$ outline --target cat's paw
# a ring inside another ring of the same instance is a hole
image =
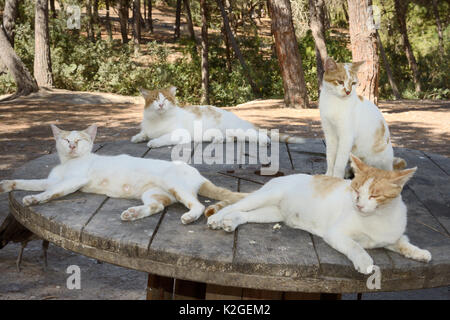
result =
[[[363,274],[371,274],[373,270],[373,264],[374,266],[373,260],[366,252],[365,254],[361,254],[355,259],[353,261],[354,266],[357,271]]]
[[[10,191],[14,190],[16,183],[15,184],[14,180],[4,180],[0,182],[0,193],[10,192]]]
[[[134,143],[139,143],[145,141],[144,137],[142,135],[138,134],[136,135],[131,138],[131,142]]]
[[[208,218],[207,223],[208,227],[212,229],[221,229],[222,227],[222,223],[223,219],[216,213]]]
[[[25,196],[22,201],[25,206],[27,206],[39,204],[40,201],[39,200],[36,196],[32,195],[28,195],[30,196]]]
[[[204,214],[207,217],[209,217],[217,213],[220,209],[220,207],[216,204],[214,204],[209,206],[205,209]]]
[[[237,228],[238,224],[236,221],[236,219],[234,219],[230,217],[231,218],[224,218],[222,221],[222,229],[228,232],[232,232]]]
[[[412,258],[419,261],[427,262],[431,261],[432,257],[431,253],[427,250],[423,249],[419,249],[417,250],[416,250],[411,258]]]
[[[133,221],[140,218],[140,211],[139,209],[135,207],[131,207],[121,213],[121,220],[126,221]]]
[[[147,143],[147,145],[150,149],[151,148],[156,148],[164,146],[164,144],[163,144],[157,140],[155,139],[151,140]]]
[[[195,214],[190,211],[181,216],[181,222],[184,224],[188,224],[193,222],[197,220],[198,219],[198,215]]]

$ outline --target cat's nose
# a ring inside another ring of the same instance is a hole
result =
[[[76,147],[76,145],[70,144],[69,146],[71,150],[74,150]]]
[[[351,90],[345,90],[345,92],[348,96],[351,92]]]
[[[160,109],[163,109],[164,105],[162,104],[159,105]]]
[[[359,210],[361,211],[363,208],[364,207],[358,204],[356,206],[358,209]]]

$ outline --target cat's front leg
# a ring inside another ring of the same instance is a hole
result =
[[[36,205],[34,204],[44,203],[54,199],[59,198],[72,193],[76,191],[88,183],[88,179],[76,178],[71,179],[63,181],[49,187],[49,189],[44,192],[34,195],[25,196],[23,199],[23,203],[25,206]]]
[[[176,140],[172,139],[172,135],[171,133],[169,134],[165,134],[157,138],[150,140],[147,144],[148,147],[152,148],[156,148],[160,147],[167,146],[175,145],[182,142],[181,139]]]
[[[432,259],[431,253],[427,250],[421,249],[414,245],[410,243],[408,237],[404,234],[396,243],[385,247],[390,250],[398,253],[408,258],[420,261],[428,262]]]
[[[323,120],[323,125],[322,125],[325,137],[326,143],[326,153],[327,169],[326,174],[327,176],[331,176],[333,175],[336,157],[338,142],[338,140],[335,134],[328,125],[327,126]]]
[[[357,271],[364,274],[368,274],[372,273],[373,267],[373,260],[364,248],[355,241],[346,235],[342,233],[339,229],[335,229],[335,230],[327,232],[327,234],[323,237],[324,241],[328,243],[333,248],[347,256],[352,262],[354,266]]]
[[[19,179],[17,180],[4,180],[0,182],[0,193],[7,192],[14,190],[37,191],[44,191],[47,187],[48,183],[48,179],[39,179],[25,180]]]
[[[345,174],[345,169],[347,165],[350,155],[351,150],[353,145],[353,138],[348,136],[344,136],[339,140],[338,147],[336,156],[336,160],[334,165],[333,176],[339,178],[344,178]]]
[[[143,142],[149,140],[149,137],[147,135],[144,131],[142,131],[140,132],[131,138],[131,142],[134,143],[138,143]]]

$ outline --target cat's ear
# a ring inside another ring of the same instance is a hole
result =
[[[335,61],[330,57],[327,57],[325,60],[324,66],[325,72],[333,71],[337,69],[337,65]]]
[[[366,62],[364,61],[360,61],[356,62],[353,62],[351,65],[351,69],[356,72],[359,70],[360,66],[361,66]]]
[[[169,91],[172,96],[175,97],[177,92],[177,88],[175,86],[171,86],[170,88],[169,86]]]
[[[147,90],[143,88],[139,88],[139,90],[142,96],[143,96],[146,100],[149,95],[151,93]]]
[[[98,125],[94,124],[88,127],[88,128],[84,130],[90,137],[92,142],[94,141],[96,136],[97,130],[97,126]]]
[[[56,141],[59,138],[62,130],[57,127],[56,125],[52,124],[50,125],[55,139]]]
[[[351,166],[355,172],[356,173],[362,171],[364,171],[367,167],[367,165],[357,157],[352,154],[350,154],[351,164]]]
[[[413,176],[417,169],[417,167],[412,168],[398,171],[395,171],[395,175],[394,177],[390,179],[390,182],[398,186],[403,187],[406,182]]]

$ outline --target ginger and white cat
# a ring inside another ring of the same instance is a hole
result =
[[[161,212],[167,206],[178,201],[187,207],[189,211],[181,216],[181,221],[185,224],[197,220],[203,213],[204,207],[197,199],[197,194],[230,203],[234,202],[242,198],[245,194],[236,193],[217,186],[204,177],[194,168],[183,162],[138,158],[127,155],[107,156],[98,155],[91,152],[97,128],[94,124],[83,131],[63,131],[52,124],[52,128],[56,143],[56,147],[61,164],[52,169],[47,179],[21,180],[4,180],[0,182],[0,193],[13,190],[44,191],[38,194],[26,196],[22,200],[25,206],[42,203],[79,191],[90,193],[103,194],[110,197],[134,199],[142,199],[143,205],[131,207],[121,213],[121,220],[135,220]]]
[[[325,64],[325,70],[319,102],[320,116],[326,142],[326,148],[327,168],[326,175],[340,178],[344,177],[346,166],[349,160],[350,153],[352,153],[371,166],[386,170],[401,169],[406,167],[406,162],[400,158],[394,158],[388,126],[381,112],[375,104],[356,93],[356,87],[358,82],[357,75],[358,69],[364,62],[346,63],[337,63],[331,58],[327,58]]]
[[[210,105],[196,106],[189,106],[179,107],[176,102],[176,87],[172,87],[164,89],[150,91],[143,89],[140,90],[145,100],[143,119],[141,125],[141,131],[131,138],[131,142],[136,143],[150,140],[147,145],[150,147],[159,147],[190,142],[186,140],[180,141],[173,141],[172,136],[175,130],[180,129],[184,129],[189,132],[191,141],[199,142],[204,141],[211,141],[214,143],[222,143],[225,141],[232,141],[236,138],[241,141],[246,140],[252,142],[258,142],[262,145],[266,145],[270,142],[270,138],[262,132],[258,132],[258,128],[249,122],[240,118],[233,113]],[[294,137],[280,133],[279,138],[279,142],[296,143],[304,143],[304,138]],[[194,126],[195,122],[201,124],[202,132],[199,138],[194,133]],[[253,130],[254,135],[245,135],[246,130]],[[232,132],[231,130],[239,130],[243,130],[236,135],[236,131]]]
[[[365,274],[371,273],[373,261],[365,249],[383,247],[413,259],[427,262],[431,260],[430,252],[412,245],[405,234],[407,219],[407,210],[400,193],[405,183],[415,172],[416,168],[399,171],[387,171],[368,166],[352,155],[350,160],[356,176],[352,181],[323,175],[314,176],[303,174],[292,175],[272,179],[260,189],[252,193],[243,199],[221,210],[208,218],[208,225],[215,229],[221,228],[230,232],[240,225],[248,222],[265,223],[283,222],[291,227],[305,230],[321,237],[332,247],[347,256],[353,263],[356,270]]]

